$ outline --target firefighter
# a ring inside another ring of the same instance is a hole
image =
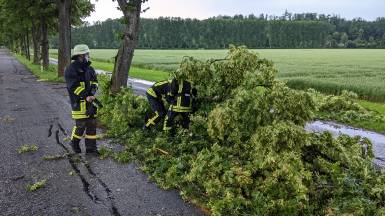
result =
[[[75,125],[73,128],[71,138],[71,147],[75,153],[81,153],[81,149],[79,143],[84,136],[85,140],[86,154],[97,155],[99,154],[96,144],[96,121],[97,109],[93,103],[95,99],[95,94],[98,88],[98,80],[95,71],[91,66],[90,56],[89,55],[90,51],[87,45],[82,44],[74,46],[73,56],[70,58],[74,61],[65,69],[65,78],[72,108],[72,117],[75,121]]]
[[[146,96],[147,98],[152,111],[152,113],[146,116],[145,122],[144,129],[148,129],[155,126],[158,123],[163,119],[166,114],[166,111],[163,99],[164,99],[169,102],[170,102],[170,88],[171,80],[163,80],[165,81],[161,81],[157,82],[151,87],[146,91]]]
[[[190,114],[196,111],[196,104],[197,90],[192,87],[191,83],[185,80],[179,80],[173,79],[170,85],[170,91],[169,96],[171,99],[171,104],[168,110],[164,123],[164,131],[170,131],[175,124],[175,118],[180,115],[181,121],[180,123],[182,127],[186,129],[189,127],[190,119]]]

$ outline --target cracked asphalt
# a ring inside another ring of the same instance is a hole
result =
[[[38,82],[36,77],[31,73],[4,49],[0,49],[0,211],[0,215],[13,215],[17,216],[26,215],[99,215],[103,216],[132,215],[204,215],[200,209],[193,205],[182,200],[177,191],[159,189],[154,183],[149,181],[147,175],[141,172],[135,164],[120,164],[110,160],[101,160],[83,155],[79,157],[69,154],[69,145],[65,138],[69,135],[73,122],[70,116],[70,110],[69,101],[64,84],[53,84]],[[26,186],[42,180],[46,180],[45,187],[33,192],[27,192]],[[40,148],[36,152],[20,154],[16,150],[24,145],[36,145]],[[62,156],[55,160],[44,160],[44,156],[53,156],[55,155]]]

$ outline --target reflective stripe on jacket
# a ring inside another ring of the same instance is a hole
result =
[[[196,89],[192,87],[190,82],[182,80],[181,81],[173,80],[170,86],[171,92],[170,90],[171,97],[175,98],[174,99],[170,107],[170,110],[177,112],[192,112],[193,103],[195,102],[195,98],[197,95]]]

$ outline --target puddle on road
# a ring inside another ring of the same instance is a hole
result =
[[[305,126],[305,130],[315,132],[322,132],[329,131],[333,136],[338,136],[343,134],[351,136],[359,136],[367,138],[372,142],[374,154],[377,159],[374,159],[374,162],[385,169],[385,135],[361,129],[350,127],[345,125],[332,122],[315,121],[310,123]]]

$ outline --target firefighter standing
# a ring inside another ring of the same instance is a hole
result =
[[[85,137],[86,154],[98,154],[96,143],[96,120],[97,108],[91,103],[95,100],[95,96],[98,86],[97,76],[94,69],[90,66],[89,55],[90,51],[87,45],[76,45],[74,48],[74,52],[71,59],[74,61],[65,69],[65,78],[70,98],[72,110],[72,117],[75,121],[75,125],[73,128],[71,138],[71,147],[75,153],[80,153],[81,151],[79,144],[81,139]]]

